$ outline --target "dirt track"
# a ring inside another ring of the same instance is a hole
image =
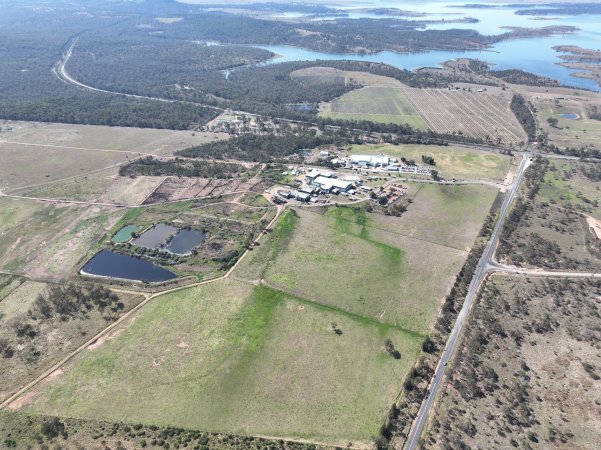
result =
[[[22,396],[32,396],[31,389],[50,377],[58,370],[74,357],[83,351],[96,344],[102,339],[106,339],[107,334],[130,318],[147,303],[156,298],[167,294],[215,282],[229,278],[233,272],[247,255],[249,251],[243,253],[235,264],[223,275],[217,278],[170,289],[151,295],[146,293],[133,291],[138,294],[143,295],[145,299],[117,320],[91,338],[28,384],[15,393],[6,398],[0,405],[0,408],[7,408],[17,409],[22,402]],[[277,206],[276,215],[266,227],[271,228],[277,221],[285,207],[281,206]],[[255,240],[255,242],[259,241],[263,236],[261,233]]]

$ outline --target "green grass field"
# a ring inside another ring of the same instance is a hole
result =
[[[435,169],[439,171],[441,177],[448,179],[455,178],[459,180],[469,179],[474,180],[486,180],[498,182],[502,182],[511,168],[513,161],[512,157],[497,153],[451,146],[417,145],[396,145],[386,144],[384,145],[354,145],[351,149],[350,154],[374,154],[383,153],[390,156],[399,158],[403,157],[415,161],[419,164],[423,164],[421,160],[421,155],[428,155],[434,157],[436,164]]]
[[[371,86],[352,91],[333,101],[323,105],[320,109],[320,116],[336,119],[355,120],[366,120],[378,122],[401,124],[408,124],[419,129],[427,130],[428,126],[414,108],[402,90],[395,87],[381,87]]]
[[[252,280],[264,279],[267,284],[308,299],[383,322],[395,324],[416,333],[426,333],[431,325],[437,310],[461,265],[465,256],[462,251],[403,236],[394,229],[404,219],[392,218],[385,224],[379,224],[380,216],[349,208],[331,208],[323,215],[312,210],[300,209],[286,214],[266,241],[242,262],[235,272],[235,276]],[[436,258],[424,258],[423,254],[436,255]]]
[[[310,438],[334,443],[365,442],[376,435],[388,408],[399,392],[401,381],[420,351],[421,337],[372,320],[344,313],[272,290],[235,281],[221,281],[171,294],[152,301],[132,319],[125,330],[95,349],[82,353],[63,374],[45,384],[30,410],[41,413],[176,426],[248,434]],[[399,361],[383,352],[383,343],[388,337],[403,354]],[[341,336],[332,332],[332,321],[342,330]]]

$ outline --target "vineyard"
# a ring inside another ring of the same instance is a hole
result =
[[[483,92],[457,91],[438,89],[423,89],[403,87],[403,89],[415,108],[433,131],[444,133],[457,133],[483,139],[488,139],[509,145],[527,141],[526,135],[519,123],[509,108],[510,97],[488,94]]]

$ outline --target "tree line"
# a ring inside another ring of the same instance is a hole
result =
[[[532,108],[521,94],[514,94],[510,106],[512,111],[526,133],[530,141],[536,140],[537,131],[536,120],[532,111]]]
[[[193,161],[176,158],[172,160],[161,160],[149,156],[130,162],[119,169],[119,175],[132,177],[139,176],[169,176],[190,177],[213,178],[231,178],[239,175],[246,171],[245,167],[239,164],[220,162]]]

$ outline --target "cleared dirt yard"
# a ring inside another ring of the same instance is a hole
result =
[[[50,381],[31,397],[35,403],[28,409],[36,412],[79,417],[99,417],[111,420],[181,426],[195,429],[228,431],[236,433],[308,438],[341,444],[367,442],[376,434],[387,410],[399,391],[401,380],[420,351],[420,340],[393,327],[338,312],[270,290],[234,281],[223,281],[167,295],[150,303],[125,325],[126,329],[101,345],[78,356],[62,374]],[[388,337],[404,352],[399,361],[382,351],[383,343]],[[336,322],[343,334],[333,333],[332,322]]]
[[[525,133],[510,109],[511,93],[507,92],[500,95],[490,94],[485,92],[453,91],[445,89],[423,89],[404,87],[402,88],[414,107],[432,130],[442,133],[461,133],[465,135],[483,139],[489,137],[493,142],[499,139],[506,144],[515,144],[528,141]]]
[[[256,178],[250,179],[212,179],[194,178],[166,177],[164,180],[146,201],[147,204],[211,196],[215,197],[221,195],[252,190],[260,192],[264,189],[260,179]]]

